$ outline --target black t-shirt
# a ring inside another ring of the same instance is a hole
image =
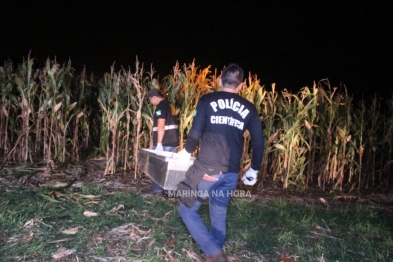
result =
[[[163,146],[168,146],[177,147],[179,142],[178,133],[178,127],[176,115],[176,110],[174,106],[167,101],[168,100],[163,99],[156,107],[154,114],[153,123],[153,144],[157,146],[157,131],[158,119],[165,119],[165,132],[162,143]]]
[[[243,151],[243,135],[246,130],[250,132],[253,151],[251,167],[255,170],[258,170],[261,164],[264,150],[264,143],[262,131],[262,127],[257,110],[252,103],[237,94],[223,91],[222,91],[207,94],[201,97],[198,103],[191,129],[188,135],[185,147],[188,152],[194,152],[199,142],[200,148],[197,159],[193,163],[202,165],[208,168],[224,171],[238,173],[240,170],[240,162]]]

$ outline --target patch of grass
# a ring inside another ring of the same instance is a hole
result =
[[[99,185],[86,184],[88,185],[83,185],[80,190],[81,190],[81,193],[84,194],[88,195],[89,194],[95,195],[96,194],[101,194],[102,192],[102,191]]]
[[[0,208],[0,256],[3,261],[14,261],[22,258],[26,261],[50,261],[60,248],[75,250],[68,258],[77,258],[81,261],[94,261],[101,257],[111,261],[117,261],[121,259],[147,261],[163,261],[173,259],[177,261],[193,261],[192,256],[200,256],[199,247],[190,236],[179,216],[176,200],[138,194],[132,191],[106,194],[97,186],[85,186],[78,190],[65,189],[56,191],[45,189],[22,189],[14,188],[1,193]],[[284,199],[268,200],[257,200],[234,198],[229,206],[227,240],[224,248],[228,255],[241,261],[321,261],[393,261],[392,221],[389,217],[381,215],[365,205],[359,205],[352,208],[324,208],[302,203],[291,202]],[[204,203],[200,211],[201,217],[208,222],[208,203]],[[98,216],[85,216],[84,211],[96,212]],[[73,229],[74,233],[65,233]]]
[[[391,243],[392,236],[391,221],[368,207],[360,205],[351,211],[347,208],[329,209],[317,208],[311,205],[294,203],[283,199],[278,199],[270,202],[258,201],[249,202],[240,200],[230,206],[229,231],[230,239],[239,235],[252,251],[260,253],[268,257],[273,257],[278,254],[295,257],[300,261],[314,261],[323,254],[326,261],[390,261],[393,257]],[[239,249],[235,246],[234,250]]]

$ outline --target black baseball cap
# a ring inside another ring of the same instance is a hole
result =
[[[147,97],[148,98],[155,96],[163,97],[162,96],[162,95],[160,91],[161,90],[159,90],[155,88],[152,89],[148,92]]]

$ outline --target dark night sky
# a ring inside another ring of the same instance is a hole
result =
[[[247,71],[256,74],[269,91],[271,82],[276,82],[278,89],[286,88],[295,92],[303,86],[312,86],[313,82],[328,78],[332,86],[346,85],[350,94],[371,96],[374,92],[390,98],[391,86],[390,74],[392,70],[392,13],[390,1],[324,1],[320,0],[272,1],[210,1],[196,0],[174,1],[68,1],[46,0],[34,1],[11,0],[0,3],[0,63],[9,58],[16,62],[29,53],[41,64],[48,57],[64,64],[70,57],[75,71],[80,72],[83,64],[97,75],[109,72],[111,65],[116,61],[115,68],[122,66],[134,68],[136,55],[148,70],[151,63],[161,78],[170,74],[177,60],[181,65],[191,63],[194,58],[200,68],[211,66],[220,70],[229,62],[237,62]]]

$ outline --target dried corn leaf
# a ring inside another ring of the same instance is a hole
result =
[[[341,139],[344,139],[345,138],[345,134],[344,130],[339,127],[337,127],[337,130],[339,135]]]
[[[63,230],[61,233],[66,234],[72,235],[77,233],[78,232],[80,227],[74,227],[76,228],[71,228]]]
[[[29,228],[33,226],[34,226],[34,219],[30,219],[30,220],[26,222],[23,226],[25,228]]]
[[[188,257],[192,259],[194,260],[192,261],[203,262],[203,260],[192,250],[188,250],[183,248],[182,251],[187,253]]]
[[[308,130],[311,130],[311,126],[309,122],[306,120],[304,120],[305,125]]]
[[[50,74],[51,72],[52,74],[56,72],[58,70],[59,66],[59,64],[53,64],[53,65],[50,70]]]
[[[41,194],[42,197],[47,200],[51,202],[59,203],[61,202],[47,195]]]
[[[83,214],[84,216],[91,217],[99,216],[99,213],[88,211],[84,211]]]
[[[278,130],[277,132],[276,132],[269,137],[268,141],[270,144],[273,140],[274,142],[274,140],[277,136],[279,132]]]
[[[76,249],[65,249],[64,247],[60,247],[56,252],[56,253],[51,256],[55,259],[60,259],[67,256],[72,254],[76,252]]]
[[[52,181],[41,185],[41,187],[57,188],[62,188],[68,186],[68,183],[55,181]]]
[[[172,254],[174,250],[174,249],[167,251],[165,248],[165,247],[162,248],[163,250],[166,254],[165,259],[170,261],[171,262],[176,262],[176,260],[172,255]]]
[[[285,147],[283,145],[279,144],[274,144],[273,146],[281,150],[282,150],[286,151]]]
[[[57,112],[60,108],[62,104],[62,102],[59,102],[59,103],[55,105],[54,110],[54,112]]]
[[[23,96],[22,101],[24,107],[28,107],[29,105],[29,104],[28,100],[24,97]]]
[[[60,197],[64,197],[67,198],[69,197],[65,194],[58,191],[55,191],[50,194],[58,198]]]
[[[90,202],[86,202],[85,205],[98,205],[101,203],[98,201],[88,201]]]
[[[90,195],[78,194],[74,194],[75,197],[83,198],[88,199],[95,199],[100,198],[100,195]]]
[[[71,111],[77,104],[77,102],[76,102],[72,103],[72,104],[68,106],[67,111],[67,113]]]
[[[359,155],[362,156],[364,152],[364,148],[363,145],[360,145],[359,150]]]
[[[50,244],[64,242],[66,242],[72,239],[68,238],[63,238],[65,239],[54,240],[56,241],[47,242]]]
[[[8,116],[8,112],[4,106],[3,105],[2,110],[4,115],[8,118],[9,114]]]
[[[118,206],[113,208],[110,212],[116,212],[121,209],[124,209],[124,205],[120,204],[122,205],[118,205]]]
[[[323,198],[321,197],[319,200],[324,204],[328,206],[329,206],[328,202]]]

